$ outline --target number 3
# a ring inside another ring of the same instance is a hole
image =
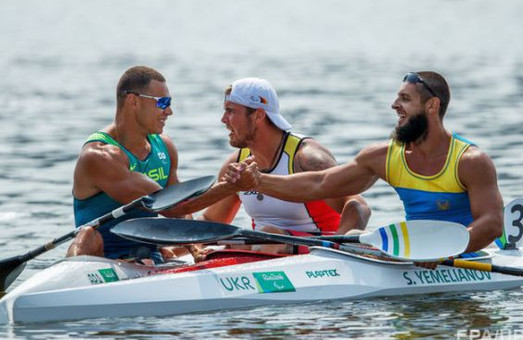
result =
[[[507,236],[507,241],[512,244],[516,244],[520,241],[523,236],[523,199],[516,199],[508,205],[505,209],[505,220],[504,224],[505,232]],[[512,235],[511,231],[514,231],[515,228],[517,231],[517,235]]]

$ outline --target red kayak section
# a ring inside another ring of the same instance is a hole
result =
[[[176,268],[155,272],[158,274],[177,273],[200,270],[219,267],[234,265],[245,263],[254,262],[289,256],[285,254],[275,254],[244,250],[227,249],[223,250],[214,251],[206,255],[206,260],[197,263],[192,265],[182,266]]]

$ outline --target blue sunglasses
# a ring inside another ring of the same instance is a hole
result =
[[[410,72],[403,78],[403,82],[407,81],[408,82],[412,84],[414,84],[421,83],[432,95],[433,96],[439,98],[436,94],[428,85],[425,80],[416,73],[414,72]]]
[[[172,98],[170,97],[158,97],[142,94],[132,91],[124,91],[124,93],[129,94],[133,94],[138,96],[141,97],[153,99],[156,101],[156,106],[161,109],[163,110],[167,108],[171,105],[171,102]]]

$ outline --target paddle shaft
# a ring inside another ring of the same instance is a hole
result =
[[[393,258],[384,253],[378,249],[362,244],[356,243],[343,245],[347,248],[343,251],[360,255],[369,255],[373,256],[380,257],[394,261],[398,261],[398,259]],[[253,245],[260,244],[283,244],[279,242],[263,240],[259,240],[244,238],[233,238],[231,239],[220,240],[212,243],[206,243],[209,244],[224,246]],[[325,236],[316,236],[317,239],[321,239]],[[405,263],[412,263],[409,261],[405,261]]]
[[[267,241],[271,241],[290,244],[296,245],[313,246],[317,246],[335,249],[340,250],[346,250],[350,249],[350,248],[342,244],[326,240],[291,236],[255,231],[238,228],[238,235],[241,236]],[[359,236],[347,236],[344,242],[350,243],[348,242],[359,243]]]
[[[51,241],[24,254],[8,258],[0,261],[0,291],[4,291],[18,276],[24,268],[26,262],[40,255],[73,238],[78,234],[81,228],[89,226],[97,228],[104,223],[124,215],[131,209],[141,206],[146,208],[149,207],[153,200],[150,196],[144,196],[133,201],[86,224],[60,237],[56,238]]]
[[[517,276],[523,276],[523,269],[511,267],[501,266],[478,262],[470,261],[456,259],[454,260],[444,260],[441,264],[458,268],[471,269],[475,270],[491,272]]]
[[[265,244],[285,244],[286,242],[277,241],[271,240],[253,239],[251,238],[241,237],[239,238],[234,238],[215,241],[217,242],[208,243],[206,244],[227,245],[242,245]],[[357,240],[353,241],[346,241],[348,237],[354,238],[353,236],[339,235],[331,235],[327,236],[323,235],[321,236],[313,236],[307,237],[308,239],[319,240],[325,240],[338,243],[357,243]],[[379,250],[375,249],[377,253],[380,253]]]
[[[138,207],[144,207],[146,210],[150,205],[153,199],[149,196],[143,196],[135,200],[102,216],[91,221],[60,237],[56,238],[37,248],[25,254],[20,256],[24,262],[32,259],[59,245],[76,237],[76,235],[80,232],[81,228],[90,227],[96,229],[105,223],[120,217],[124,215],[131,210]]]

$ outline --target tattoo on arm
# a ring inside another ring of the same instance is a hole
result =
[[[313,171],[322,170],[333,167],[337,164],[332,154],[326,150],[318,148],[314,148],[309,147],[308,150],[300,150],[303,151],[296,154],[295,171]]]

